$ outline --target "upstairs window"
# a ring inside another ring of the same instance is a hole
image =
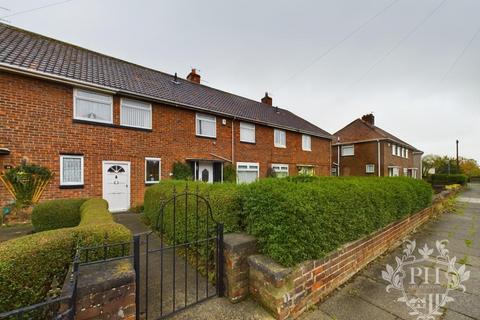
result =
[[[121,99],[120,116],[120,124],[125,126],[148,129],[152,129],[152,108],[151,104],[146,103],[139,101],[127,99]]]
[[[302,135],[302,150],[305,151],[311,151],[311,136],[307,135]]]
[[[396,145],[392,144],[392,155],[396,155]]]
[[[345,145],[341,147],[341,156],[353,156],[354,154],[354,145]]]
[[[410,150],[406,149],[406,158],[409,158],[409,151]]]
[[[161,177],[161,159],[159,158],[145,158],[145,183],[148,184],[157,183],[160,181]]]
[[[274,129],[274,146],[280,148],[286,148],[286,132],[283,130],[278,129]]]
[[[276,177],[280,178],[287,177],[289,174],[289,168],[288,164],[272,164],[272,170]]]
[[[214,116],[196,113],[196,135],[199,136],[212,138],[216,138],[216,117]]]
[[[241,122],[240,125],[240,141],[242,142],[255,143],[255,125],[250,123]]]
[[[95,122],[106,123],[113,124],[113,100],[112,96],[89,91],[74,89],[74,119],[90,121]]]
[[[60,186],[79,186],[84,184],[84,157],[75,155],[61,155],[60,158]]]

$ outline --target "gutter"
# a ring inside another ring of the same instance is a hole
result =
[[[13,66],[0,61],[0,70],[31,76],[39,78],[63,83],[84,88],[88,88],[112,94],[123,94],[132,97],[137,97],[174,106],[198,111],[202,111],[207,113],[224,116],[228,118],[237,117],[230,114],[224,113],[193,105],[175,102],[175,101],[167,99],[162,99],[152,96],[143,94],[139,94],[131,91],[119,89],[112,87],[94,84],[80,80],[75,80],[62,76],[49,74],[47,73],[18,66]],[[262,124],[270,127],[277,128],[310,135],[321,138],[332,140],[334,139],[331,135],[322,135],[292,127],[275,124],[265,121],[260,121],[255,119],[243,118],[242,119],[253,123]]]

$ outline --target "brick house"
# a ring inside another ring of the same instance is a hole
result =
[[[0,169],[18,165],[22,160],[46,166],[55,172],[55,179],[46,190],[42,199],[77,197],[104,197],[109,203],[112,211],[120,211],[142,202],[145,189],[151,184],[170,178],[174,162],[181,161],[190,164],[194,179],[210,182],[222,182],[224,165],[232,164],[236,170],[238,182],[249,182],[274,172],[278,175],[295,175],[299,173],[322,175],[330,175],[332,135],[287,110],[273,106],[272,99],[267,94],[258,102],[200,84],[201,77],[194,68],[186,79],[140,66],[11,26],[0,24]],[[4,187],[0,185],[0,206],[11,199]]]
[[[334,141],[332,144],[332,174],[342,176],[406,176],[421,179],[421,157],[423,152],[393,135],[375,125],[375,119],[373,114],[368,114],[359,119],[355,120],[334,134]]]

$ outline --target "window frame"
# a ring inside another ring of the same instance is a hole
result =
[[[278,172],[281,173],[286,173],[286,177],[290,176],[289,175],[289,165],[287,164],[272,163],[271,166],[272,171],[276,174],[277,172],[274,168],[275,167],[279,167],[280,170]],[[285,168],[283,168],[281,167],[286,167],[286,172],[285,169]]]
[[[354,144],[350,144],[352,145],[342,145],[341,148],[341,155],[342,157],[347,156],[354,156],[355,154],[355,149]],[[345,154],[343,150],[347,148],[351,148],[352,150],[352,154]]]
[[[256,128],[255,124],[247,122],[245,122],[241,121],[239,126],[240,130],[240,142],[251,143],[256,143]],[[253,131],[253,141],[242,139],[242,129],[251,130]],[[246,128],[249,127],[250,125],[250,128]]]
[[[391,177],[396,177],[400,176],[400,167],[396,166],[389,166],[388,169],[388,176]],[[390,168],[392,171],[392,175],[390,175]],[[397,175],[393,174],[396,172],[394,171],[397,171]]]
[[[308,175],[308,174],[305,176],[316,176],[315,170],[315,166],[313,165],[301,164],[297,164],[297,175],[301,175],[300,170],[303,168],[307,168],[311,170],[312,171],[312,175]]]
[[[371,173],[375,173],[375,164],[366,164],[366,171],[364,172],[371,174]],[[369,167],[374,169],[370,170],[369,170]]]
[[[236,164],[237,182],[237,183],[241,183],[239,181],[238,173],[239,169],[239,166],[247,166],[247,168],[243,168],[241,169],[242,171],[253,172],[257,171],[257,180],[259,179],[260,169],[260,163],[248,162],[237,162]],[[255,166],[258,168],[254,169],[251,169],[250,166]]]
[[[286,134],[286,130],[274,128],[274,146],[277,148],[285,148],[287,147]],[[277,133],[283,133],[284,137],[284,144],[278,144],[277,141],[276,136],[277,138]]]
[[[195,128],[196,136],[210,138],[216,138],[217,136],[217,129],[216,116],[202,113],[196,113],[195,118]],[[203,134],[199,133],[199,121],[205,121],[210,122],[214,124],[214,132],[212,136],[211,135]]]
[[[305,151],[312,151],[312,139],[311,135],[303,134],[302,135],[302,150]],[[308,138],[309,142],[309,144],[308,148],[306,148],[304,142],[305,142],[304,138]]]
[[[121,98],[120,103],[120,124],[121,126],[137,128],[146,129],[152,129],[153,116],[153,112],[152,105],[153,104],[142,101],[133,99],[125,98]],[[132,108],[140,110],[146,110],[146,108],[144,108],[134,105],[130,105],[129,106],[128,101],[130,101],[148,106],[148,109],[150,113],[149,126],[146,127],[142,126],[137,126],[129,124],[125,124],[123,121],[123,107],[125,104],[130,108]]]
[[[161,175],[161,162],[162,164],[161,158],[151,157],[145,157],[144,166],[145,166],[144,175],[145,184],[156,184],[160,182],[162,180]],[[149,161],[158,161],[159,171],[159,180],[155,181],[151,181],[147,180],[147,162]]]
[[[64,154],[60,155],[60,186],[83,186],[84,184],[84,156],[82,155],[67,154]],[[81,178],[80,182],[64,182],[63,179],[63,174],[64,158],[69,158],[80,159],[81,161]]]
[[[100,93],[96,91],[76,88],[74,88],[73,97],[73,119],[78,120],[91,122],[109,124],[113,124],[113,96],[108,94],[102,93]],[[109,97],[110,103],[110,121],[99,120],[90,118],[79,117],[78,118],[76,114],[77,108],[77,98],[88,101],[92,102],[96,102],[105,104],[106,102],[101,100],[91,99],[86,98],[82,97],[78,97],[78,92],[83,92],[87,93],[100,95],[102,96]]]

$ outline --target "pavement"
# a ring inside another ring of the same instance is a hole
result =
[[[453,212],[445,213],[436,218],[431,220],[416,233],[409,238],[416,241],[417,247],[422,247],[425,243],[431,248],[435,248],[436,241],[446,239],[450,258],[457,257],[457,269],[462,264],[466,264],[466,270],[470,272],[470,279],[464,282],[467,292],[451,291],[449,295],[455,299],[448,303],[433,320],[470,320],[475,319],[480,320],[480,184],[470,184],[468,188],[460,193]],[[400,291],[392,290],[386,293],[386,287],[389,283],[382,278],[382,270],[386,270],[386,263],[396,267],[395,257],[401,257],[404,247],[400,247],[374,261],[345,285],[340,288],[312,310],[301,317],[302,320],[315,320],[332,319],[341,320],[384,319],[389,320],[406,319],[417,319],[417,316],[409,315],[409,309],[404,302],[395,301],[401,296]]]

